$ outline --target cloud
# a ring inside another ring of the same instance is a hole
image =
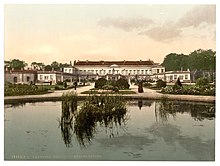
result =
[[[98,22],[99,25],[105,27],[112,27],[121,29],[125,31],[129,31],[136,30],[149,27],[152,23],[153,25],[153,20],[151,19],[140,17],[142,18],[132,18],[134,19],[126,18],[116,18],[118,19],[107,18],[103,19]]]
[[[170,41],[181,36],[181,34],[182,30],[175,25],[175,24],[170,22],[166,22],[166,23],[160,26],[154,27],[151,29],[147,30],[143,32],[140,32],[139,35],[145,35],[157,41],[161,41],[163,42]]]
[[[182,17],[180,19],[177,23],[178,26],[181,27],[191,27],[189,26],[197,27],[202,23],[204,23],[211,24],[211,25],[216,23],[216,9],[215,5],[207,5],[205,6],[198,6],[194,8],[188,12]]]

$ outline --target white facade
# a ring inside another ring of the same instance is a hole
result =
[[[58,82],[64,82],[62,81],[70,82],[74,82],[76,80],[76,76],[70,73],[67,73],[55,71],[38,71],[37,76],[38,83],[39,82],[51,82],[52,84],[56,84]]]
[[[60,81],[63,81],[63,78],[61,72],[49,71],[39,71],[37,75],[37,78],[38,82],[52,82],[54,84]]]
[[[189,82],[191,81],[190,76],[190,72],[189,70],[187,71],[174,71],[166,72],[165,75],[164,80],[167,82],[176,82],[177,78],[178,80],[178,77],[181,82]]]
[[[74,65],[78,70],[80,74],[78,74],[82,77],[84,77],[89,78],[94,77],[97,79],[101,77],[106,77],[106,79],[110,78],[114,79],[118,79],[122,76],[126,77],[127,78],[133,78],[146,79],[151,75],[154,73],[161,73],[165,72],[165,67],[163,67],[159,65],[154,64],[154,62],[150,61],[79,61],[79,64],[77,61]]]

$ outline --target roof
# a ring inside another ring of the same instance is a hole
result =
[[[155,65],[155,63],[154,62],[150,60],[145,61],[139,60],[141,61],[124,61],[126,60],[122,61],[90,61],[86,60],[88,61],[77,61],[75,64],[75,66],[81,66],[94,65],[101,66],[105,65],[103,66],[119,65],[139,65],[137,66],[142,65]]]

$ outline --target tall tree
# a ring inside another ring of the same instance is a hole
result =
[[[6,61],[5,62],[5,67],[8,67],[9,69],[20,70],[28,65],[29,64],[25,63],[26,62],[18,59],[12,59],[14,60]]]
[[[163,66],[165,67],[167,71],[185,70],[187,70],[189,67],[188,63],[188,59],[189,59],[187,55],[181,54],[171,53],[169,54],[165,57],[163,62],[162,65]]]
[[[34,70],[42,70],[44,67],[45,66],[44,63],[40,62],[39,63],[35,62],[33,62],[32,61],[31,66]]]

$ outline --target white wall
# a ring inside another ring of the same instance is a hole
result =
[[[92,66],[76,66],[80,72],[80,73],[83,72],[89,74],[89,73],[94,74],[98,73],[100,75],[112,74],[113,70],[114,69],[115,74],[117,74],[128,75],[130,72],[130,75],[151,75],[152,73],[152,67],[144,66],[119,66],[116,68],[113,68],[105,66],[94,66],[90,65]],[[163,71],[160,69],[164,69],[163,70],[164,73],[165,69],[164,67],[160,68],[158,68],[160,73]]]

